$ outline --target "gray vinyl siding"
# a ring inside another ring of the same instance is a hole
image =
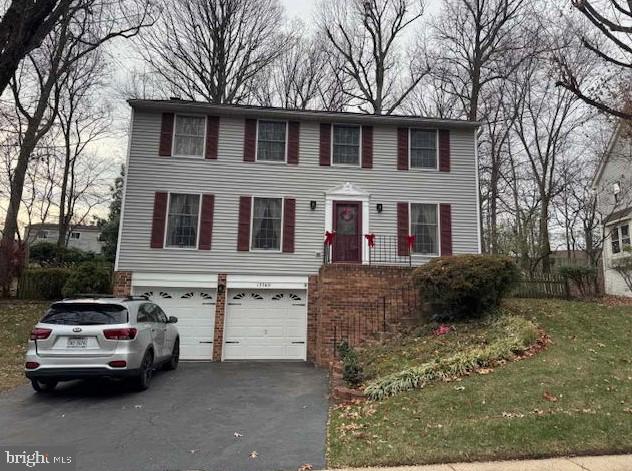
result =
[[[613,212],[632,206],[632,143],[629,137],[625,137],[621,132],[618,132],[607,160],[605,164],[600,178],[598,182],[598,199],[600,212],[606,217]],[[619,181],[621,188],[620,199],[615,205],[613,189],[613,184]]]
[[[474,132],[470,129],[451,131],[451,172],[397,170],[397,127],[374,127],[373,169],[319,166],[319,123],[311,121],[301,122],[299,166],[272,163],[243,162],[244,119],[223,117],[220,121],[218,160],[158,157],[161,114],[134,111],[121,237],[117,270],[126,271],[255,274],[304,274],[317,272],[322,263],[322,248],[325,224],[325,191],[348,181],[370,193],[369,215],[370,231],[377,234],[397,235],[396,204],[403,201],[450,203],[452,208],[453,253],[478,253],[477,189]],[[185,249],[150,249],[150,241],[154,196],[157,191],[215,194],[215,205],[211,251]],[[239,197],[245,195],[296,198],[295,253],[237,252],[237,237]],[[376,203],[383,203],[383,213],[377,214]],[[311,200],[318,201],[316,210],[309,209]],[[421,263],[426,259],[417,255],[414,263]]]

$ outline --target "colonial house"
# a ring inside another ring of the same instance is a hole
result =
[[[377,116],[346,112],[296,111],[266,107],[219,105],[173,99],[161,101],[129,100],[132,110],[125,186],[115,278],[115,293],[146,295],[171,315],[178,316],[182,359],[215,360],[257,359],[325,361],[337,333],[335,321],[352,311],[355,302],[377,299],[384,291],[402,285],[413,267],[441,255],[480,252],[476,139],[477,123],[410,116]]]
[[[603,216],[603,233],[604,237],[603,254],[603,261],[605,292],[613,295],[632,296],[632,288],[616,268],[626,257],[632,257],[631,247],[632,203],[632,136],[629,124],[620,122],[616,127],[600,162],[592,182],[593,190],[596,194],[599,211]]]
[[[100,240],[101,230],[95,225],[77,225],[72,226],[67,238],[67,247],[79,249],[88,252],[101,253],[103,244]],[[59,232],[58,225],[53,223],[39,223],[27,226],[25,238],[29,246],[43,242],[48,242],[57,243]]]

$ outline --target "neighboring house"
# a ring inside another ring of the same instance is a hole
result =
[[[88,252],[101,253],[103,243],[100,240],[100,229],[95,225],[77,225],[71,227],[71,230],[67,237],[68,242],[66,247],[79,249]],[[46,242],[57,243],[59,235],[58,225],[53,223],[31,224],[26,230],[26,239],[29,246],[42,242]]]
[[[317,275],[323,263],[366,265],[421,264],[439,255],[480,253],[476,140],[477,123],[406,116],[377,116],[361,114],[302,111],[246,106],[215,105],[177,100],[129,100],[132,109],[131,130],[119,242],[116,262],[115,293],[147,295],[178,321],[183,359],[312,359],[317,325],[325,326],[317,314]],[[345,295],[371,298],[379,295],[370,275],[341,280],[356,283]],[[344,307],[346,299],[321,299],[320,304],[338,301]]]
[[[631,245],[632,215],[632,138],[630,126],[626,124],[618,123],[608,145],[607,149],[598,166],[592,185],[597,197],[599,211],[603,216],[603,233],[604,237],[603,260],[605,290],[606,294],[632,296],[632,292],[622,277],[613,267],[622,257],[631,256],[627,250]]]

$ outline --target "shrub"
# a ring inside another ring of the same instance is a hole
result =
[[[368,398],[374,400],[380,400],[407,390],[424,387],[428,382],[453,378],[467,374],[476,369],[488,367],[501,360],[511,360],[515,355],[523,352],[537,341],[539,333],[537,327],[530,321],[521,317],[511,316],[505,316],[495,321],[500,329],[506,334],[487,345],[456,353],[449,357],[424,363],[419,366],[408,368],[399,372],[379,378],[371,383],[364,389]]]
[[[623,249],[625,256],[618,258],[614,259],[611,265],[614,270],[621,276],[629,291],[632,292],[632,247],[626,245]]]
[[[421,293],[422,297],[431,304],[434,318],[439,320],[450,319],[461,319],[471,317],[479,317],[488,310],[497,306],[502,298],[510,291],[520,278],[518,267],[511,259],[507,257],[480,255],[461,255],[436,258],[414,270],[413,278]]]
[[[83,262],[70,270],[71,272],[63,287],[62,294],[67,297],[77,295],[83,293],[111,293],[112,285],[112,271],[110,265],[98,262]]]
[[[24,271],[19,279],[17,295],[18,299],[60,299],[63,297],[62,290],[66,281],[70,275],[71,270],[67,268],[29,268]]]
[[[561,276],[568,282],[570,282],[576,286],[579,293],[582,297],[588,296],[592,292],[597,274],[597,268],[592,266],[570,265],[560,266],[558,270]]]
[[[358,357],[356,352],[345,340],[338,345],[338,351],[341,357],[343,369],[343,379],[349,386],[354,387],[358,386],[363,382],[364,378],[363,368],[360,366]]]
[[[37,264],[43,267],[59,266],[58,249],[57,244],[50,242],[39,242],[32,245],[29,249],[29,262]],[[84,262],[98,259],[100,257],[92,252],[86,252],[76,248],[63,248],[63,266],[70,266]]]

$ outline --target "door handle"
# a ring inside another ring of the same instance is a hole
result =
[[[290,343],[294,344],[305,344],[305,342],[303,341],[294,341]]]
[[[198,343],[203,344],[211,344],[214,342],[210,341],[201,341]]]
[[[229,344],[237,344],[240,342],[238,341],[227,341],[224,343]]]

